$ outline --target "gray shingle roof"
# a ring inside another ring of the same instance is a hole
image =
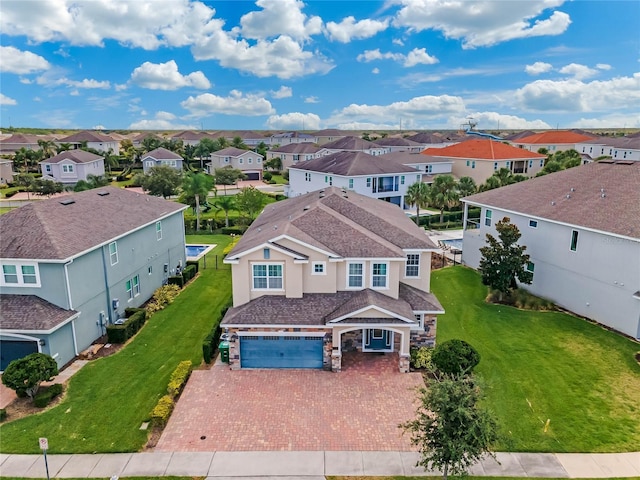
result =
[[[324,148],[335,150],[343,150],[362,151],[373,148],[381,148],[376,144],[358,137],[350,136],[345,137],[341,138],[323,145]]]
[[[67,160],[71,161],[77,164],[84,163],[90,163],[105,158],[102,156],[98,155],[82,150],[67,150],[69,151],[64,151],[48,159],[44,160],[39,163],[45,163],[56,164],[61,162]]]
[[[98,132],[88,131],[81,131],[60,139],[59,142],[62,143],[79,143],[86,142],[116,142],[113,138],[107,135]]]
[[[150,157],[154,159],[161,160],[165,159],[172,160],[180,160],[184,159],[180,155],[165,148],[159,147],[143,155],[141,158],[143,160]]]
[[[384,174],[419,173],[416,169],[388,159],[382,156],[375,156],[363,152],[343,151],[300,162],[290,168],[344,176],[373,175]]]
[[[322,149],[322,147],[320,147],[314,143],[308,142],[304,142],[300,143],[293,143],[289,144],[270,150],[270,152],[275,153],[281,152],[284,153],[315,153]]]
[[[237,157],[247,153],[254,153],[249,150],[245,150],[233,147],[229,147],[222,149],[212,153],[212,155],[220,156],[224,156]]]
[[[0,258],[44,259],[63,260],[100,245],[157,220],[187,208],[186,206],[175,202],[114,187],[106,187],[77,193],[60,198],[36,201],[0,216]],[[66,205],[61,204],[70,200],[74,202]]]
[[[522,214],[634,238],[640,238],[640,162],[622,162],[608,163],[602,161],[572,168],[497,189],[473,195],[464,199],[471,203],[495,207]]]
[[[34,295],[16,295],[2,294],[0,297],[0,329],[9,330],[50,330],[78,313],[74,310],[66,310],[56,306]]]

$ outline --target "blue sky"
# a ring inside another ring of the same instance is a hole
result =
[[[472,116],[480,129],[575,128],[640,127],[640,2],[636,0],[614,1],[512,0],[506,1],[438,0],[336,1],[262,0],[255,1],[125,0],[1,0],[0,9],[0,90],[1,126],[53,128],[259,130],[324,129],[455,129]]]

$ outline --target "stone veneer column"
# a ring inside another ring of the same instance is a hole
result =
[[[332,371],[335,372],[341,372],[341,356],[342,358],[341,352],[340,352],[336,350],[332,352],[331,358],[332,362]]]
[[[410,355],[405,355],[399,354],[399,369],[400,373],[408,373],[410,370]]]

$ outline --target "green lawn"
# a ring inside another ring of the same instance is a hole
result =
[[[497,450],[555,452],[605,452],[640,451],[640,367],[632,356],[640,349],[639,344],[584,320],[559,312],[533,312],[485,303],[486,287],[481,285],[479,274],[463,266],[434,271],[431,286],[448,313],[438,318],[437,337],[439,342],[453,338],[460,338],[472,344],[481,354],[481,361],[476,370],[484,379],[488,403],[496,415],[505,439],[497,446]],[[548,432],[543,432],[546,420],[550,420]]]
[[[146,444],[147,432],[139,430],[141,423],[147,419],[158,398],[165,394],[169,377],[180,361],[191,360],[195,366],[200,365],[202,358],[202,341],[231,297],[230,267],[221,263],[223,249],[228,243],[231,237],[220,235],[201,235],[187,238],[187,242],[214,243],[218,245],[208,256],[207,269],[201,269],[201,275],[180,294],[173,304],[153,315],[132,342],[117,354],[91,362],[81,369],[70,381],[66,399],[59,405],[41,414],[4,424],[0,427],[1,453],[38,453],[38,437],[48,437],[51,453],[135,452]],[[219,269],[215,269],[215,255],[219,257]]]

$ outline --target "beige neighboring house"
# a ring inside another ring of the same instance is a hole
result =
[[[330,152],[314,143],[310,143],[294,143],[277,147],[271,150],[267,151],[267,159],[274,159],[272,158],[280,157],[282,161],[282,170],[285,170],[302,161],[310,160],[330,153]]]
[[[80,149],[85,142],[87,147],[102,152],[108,153],[110,149],[114,155],[118,155],[120,151],[120,141],[99,132],[86,130],[72,134],[72,135],[57,140],[58,144],[68,143],[72,144],[74,149]]]
[[[439,148],[430,148],[425,150],[420,154],[439,159],[446,159],[453,162],[452,173],[455,177],[460,178],[466,176],[473,178],[478,185],[483,183],[497,171],[502,168],[506,168],[514,174],[519,174],[531,177],[535,176],[544,166],[546,156],[536,152],[532,152],[489,139],[473,139],[445,147]]]
[[[575,149],[577,144],[596,138],[596,136],[583,131],[559,130],[550,130],[512,140],[511,143],[515,146],[533,152],[538,152],[539,149],[544,148],[551,154],[560,151]]]
[[[429,239],[397,206],[335,187],[328,188],[268,205],[224,260],[232,269],[233,306],[226,314],[220,326],[229,334],[231,368],[312,368],[340,371],[343,351],[358,351],[363,355],[384,354],[397,356],[400,372],[409,372],[410,346],[434,346],[437,315],[445,312],[430,290],[431,254],[438,249]]]
[[[386,153],[390,153],[391,149],[387,147],[381,146],[375,143],[358,137],[351,136],[347,136],[338,139],[332,142],[327,143],[321,146],[327,150],[329,154],[345,151],[356,152],[363,152],[372,155],[382,155]]]
[[[40,162],[41,170],[44,178],[67,184],[73,185],[82,180],[86,181],[88,175],[102,176],[105,175],[104,157],[82,150],[71,150],[64,151],[57,155],[46,160]]]
[[[143,166],[143,173],[149,173],[150,168],[157,166],[168,166],[182,172],[183,166],[183,157],[182,157],[176,153],[162,147],[160,147],[145,154],[140,158]]]
[[[420,153],[424,148],[421,144],[405,138],[399,137],[388,137],[384,138],[381,138],[374,140],[374,143],[382,147],[386,147],[389,153],[402,152],[416,153]]]
[[[215,152],[210,155],[211,162],[206,164],[207,173],[212,175],[215,169],[230,166],[243,172],[246,176],[246,180],[262,180],[263,166],[262,164],[263,156],[253,151],[240,149],[233,147],[229,147]]]
[[[28,134],[17,133],[0,139],[0,153],[5,154],[12,154],[24,147],[27,150],[40,150],[41,148],[37,141],[41,140],[48,141],[55,139],[51,136],[41,136]]]
[[[353,134],[351,132],[343,131],[335,129],[325,129],[310,133],[316,138],[316,143],[319,145],[323,145]]]
[[[13,181],[13,161],[5,159],[0,159],[0,185],[5,185]]]

